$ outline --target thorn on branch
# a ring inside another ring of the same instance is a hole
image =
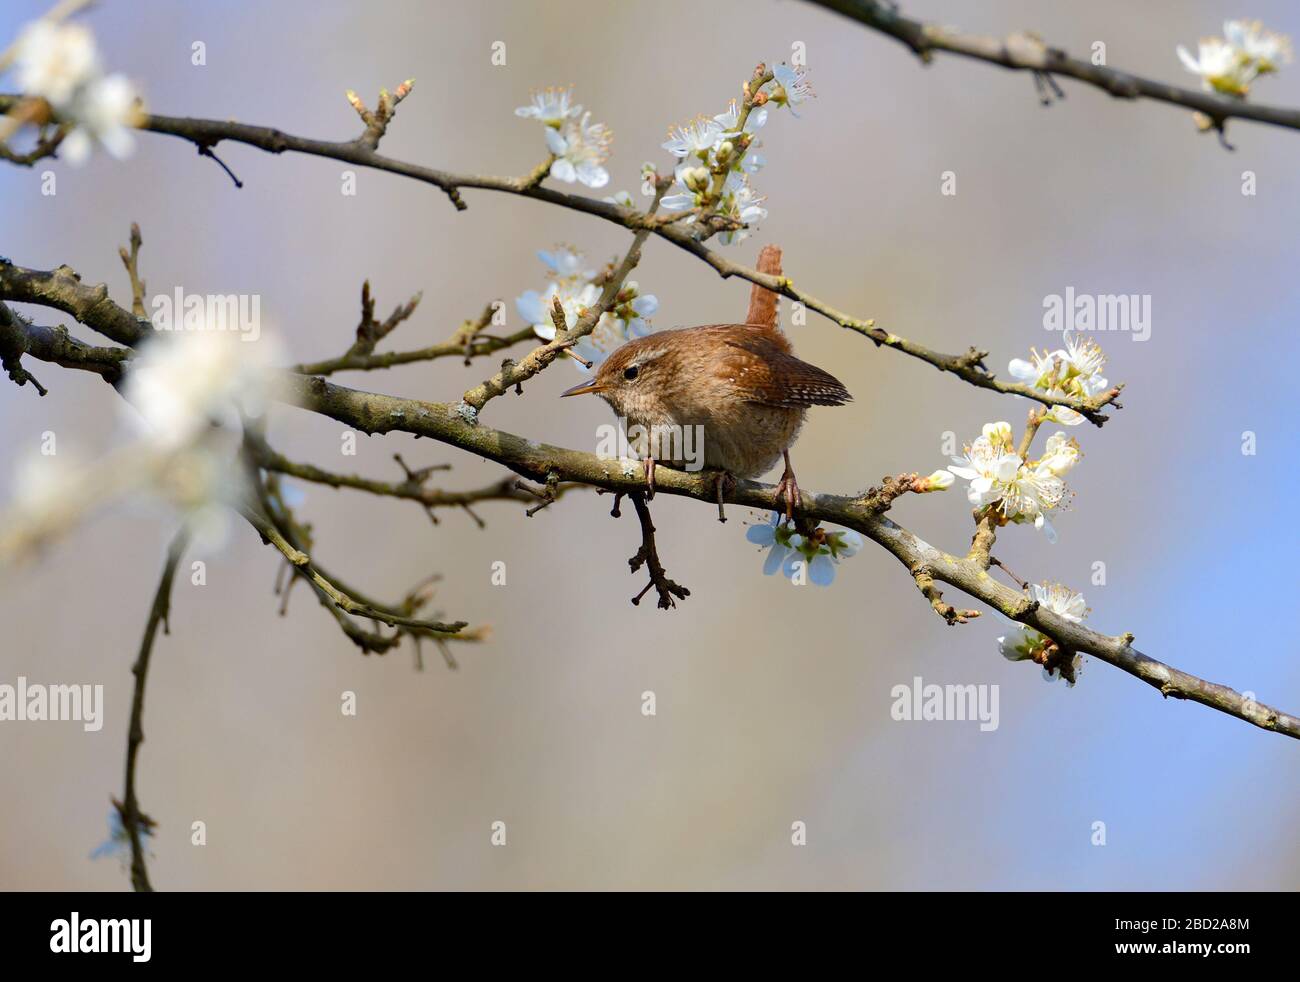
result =
[[[617,491],[612,491],[602,488],[597,488],[595,492],[599,495],[610,494],[614,495],[613,505],[610,512],[610,516],[616,518],[621,517],[621,501],[627,492]]]
[[[211,149],[214,144],[208,143],[197,143],[196,148],[199,155],[210,158],[216,162],[232,181],[238,190],[243,188],[243,183],[216,153]]]
[[[990,565],[995,566],[1001,569],[1023,590],[1028,590],[1029,586],[1028,581],[1024,580],[1019,577],[1003,563],[995,557],[990,556]]]
[[[658,607],[668,611],[676,606],[674,598],[683,600],[690,595],[690,590],[668,578],[658,556],[654,528],[643,492],[633,492],[628,494],[633,502],[642,531],[642,545],[628,562],[631,572],[635,573],[643,566],[647,567],[650,579],[646,586],[630,601],[637,606],[646,593],[653,587],[658,595]]]

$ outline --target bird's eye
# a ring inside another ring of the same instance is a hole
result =
[[[624,370],[623,375],[624,379],[629,381],[634,380],[637,378],[639,371],[639,366],[635,365],[631,365]]]

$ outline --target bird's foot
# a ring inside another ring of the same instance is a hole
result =
[[[655,459],[652,457],[646,457],[642,462],[645,469],[646,477],[646,500],[653,500],[655,493],[655,485],[654,481],[655,471]]]
[[[795,510],[802,507],[801,495],[790,460],[788,451],[784,451],[785,469],[776,487],[775,496],[778,500],[783,498],[785,502],[784,516],[788,521],[793,520]]]
[[[724,509],[726,495],[736,487],[736,479],[727,471],[719,471],[715,478],[715,490],[718,509],[718,520],[722,523],[727,522]]]

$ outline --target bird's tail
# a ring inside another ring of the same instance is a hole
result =
[[[754,283],[751,289],[751,294],[746,324],[762,326],[773,332],[778,332],[778,294]],[[775,276],[782,276],[782,251],[779,246],[770,243],[761,250],[757,263],[757,271]]]

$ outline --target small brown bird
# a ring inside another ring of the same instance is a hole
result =
[[[679,434],[689,428],[702,439],[703,466],[720,470],[718,489],[720,517],[724,483],[734,477],[756,479],[784,457],[785,467],[777,491],[785,499],[787,519],[800,504],[799,490],[788,455],[811,405],[843,405],[852,397],[834,376],[793,356],[791,344],[778,326],[778,295],[754,284],[746,323],[709,325],[658,332],[620,346],[603,362],[593,377],[565,391],[562,396],[598,393],[625,422],[630,443],[646,463],[648,492],[653,493],[655,461],[680,468],[690,464],[681,451],[684,440],[652,439],[655,434]],[[758,270],[781,276],[781,249],[768,244],[759,255]],[[639,428],[641,439],[632,437]]]

